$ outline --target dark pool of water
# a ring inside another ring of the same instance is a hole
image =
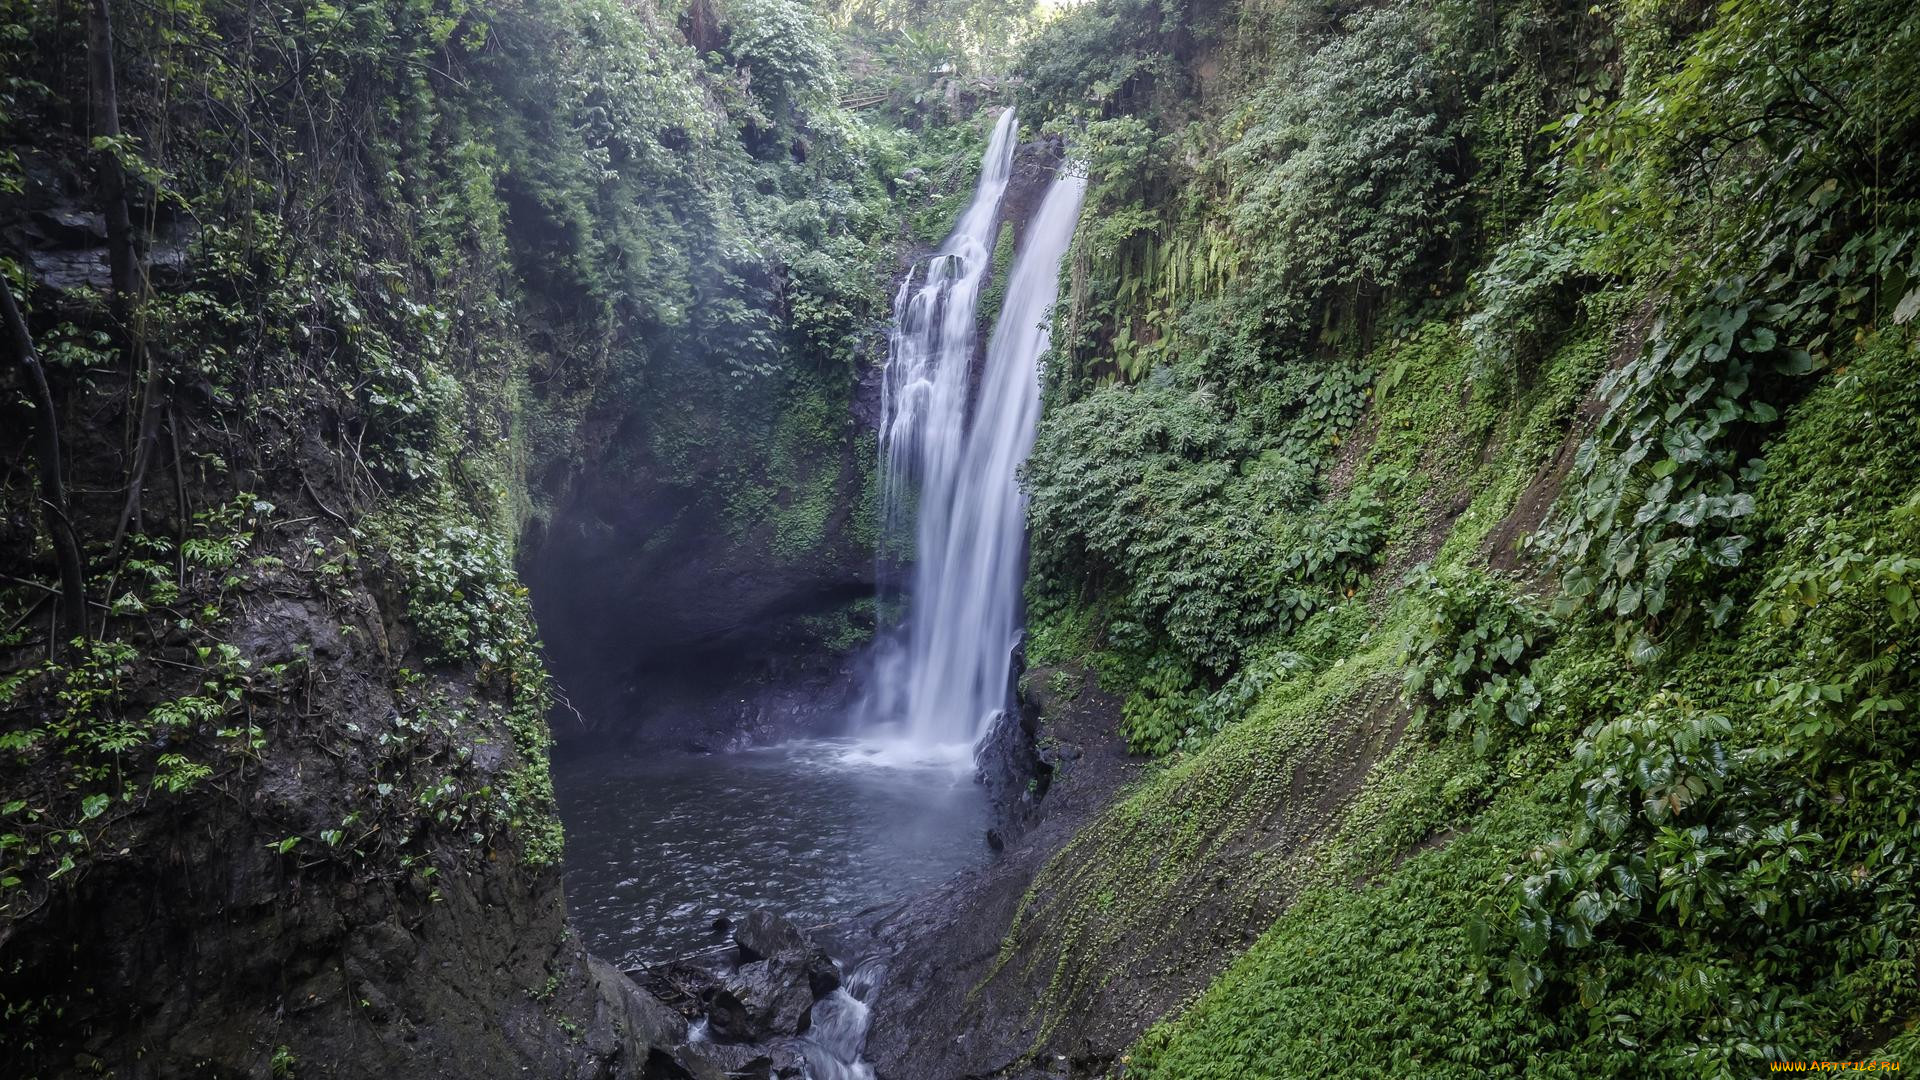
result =
[[[755,905],[780,910],[804,927],[843,918],[871,905],[922,891],[986,857],[987,808],[969,769],[952,763],[900,763],[900,757],[844,740],[821,740],[712,756],[671,755],[561,762],[554,775],[567,836],[566,884],[571,911],[591,950],[623,968],[679,956],[725,940],[710,929],[717,916],[735,920]]]

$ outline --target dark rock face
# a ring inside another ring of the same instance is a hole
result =
[[[810,1025],[814,998],[803,969],[773,959],[744,963],[728,977],[724,988],[716,993],[710,1015],[711,1030],[716,1041],[738,1043],[760,1042],[781,1036],[802,1035]]]
[[[716,1073],[721,1076],[743,1080],[772,1080],[773,1060],[771,1054],[758,1047],[728,1045],[723,1043],[702,1043],[689,1046],[681,1055],[684,1060],[700,1069]]]
[[[804,964],[804,971],[810,991],[816,999],[824,997],[841,987],[842,981],[838,967],[823,949],[814,948],[810,950]]]
[[[1041,803],[1051,783],[1053,770],[1036,749],[1036,738],[1041,720],[1040,710],[1020,688],[1026,676],[1024,643],[1016,647],[1010,672],[1009,698],[1017,705],[999,714],[976,750],[976,780],[984,789],[995,820],[985,837],[990,849],[999,852],[1009,840],[1017,840],[1031,825],[1041,811]]]
[[[1037,755],[1034,748],[1034,730],[1029,727],[1018,710],[1006,710],[997,717],[976,751],[976,779],[984,788],[996,822],[989,832],[989,844],[1015,839],[1025,832],[1039,812],[1051,778],[1051,770]]]
[[[0,998],[63,1002],[61,1014],[44,1021],[30,1053],[9,1062],[24,1076],[118,1075],[136,1080],[268,1076],[270,1058],[284,1046],[304,1077],[395,1076],[462,1078],[528,1073],[551,1077],[641,1078],[652,1049],[682,1041],[685,1022],[588,954],[567,927],[558,869],[530,865],[510,841],[490,852],[447,832],[424,830],[406,861],[369,841],[365,859],[333,858],[312,838],[289,854],[277,849],[282,837],[319,837],[355,812],[372,813],[378,786],[395,774],[380,742],[400,722],[391,688],[393,667],[407,660],[403,632],[369,590],[328,597],[302,594],[300,581],[284,572],[248,587],[248,614],[232,629],[233,644],[260,666],[286,662],[300,644],[333,676],[316,682],[306,709],[261,709],[256,718],[272,736],[246,768],[190,795],[120,821],[112,849],[66,886],[58,901],[0,928]],[[496,751],[471,757],[471,783],[497,783],[505,770],[521,765],[506,732],[492,727],[459,731]],[[447,674],[446,691],[483,702],[491,691]]]
[[[174,461],[225,448],[235,466],[148,474],[137,532],[185,536],[193,514],[248,492],[278,508],[216,585],[181,574],[181,608],[196,612],[198,628],[151,613],[111,618],[100,640],[127,649],[114,668],[118,695],[88,708],[88,725],[124,724],[142,733],[118,754],[126,776],[84,819],[88,841],[68,872],[32,878],[0,899],[0,1073],[9,1077],[260,1078],[291,1071],[302,1079],[403,1076],[430,1080],[506,1076],[640,1080],[657,1048],[683,1041],[686,1022],[587,954],[567,924],[560,876],[545,845],[544,758],[507,720],[514,697],[507,676],[423,646],[388,545],[348,527],[341,510],[356,506],[338,475],[337,419],[303,403],[239,419],[214,407],[205,379],[178,365],[167,427]],[[0,235],[25,256],[35,281],[22,294],[36,333],[62,324],[100,329],[101,304],[74,289],[105,283],[104,227],[88,182],[62,168],[55,144],[24,151],[32,183],[0,200]],[[113,534],[128,474],[123,435],[132,419],[126,373],[63,380],[56,386],[75,531],[98,544]],[[145,274],[161,294],[181,283],[196,224],[162,206],[142,208]],[[54,811],[72,747],[46,743],[0,759],[0,789]],[[213,635],[250,679],[224,700],[245,705],[165,728],[143,719],[164,703],[208,692]],[[46,689],[29,688],[0,702],[0,731],[41,729],[63,707]],[[0,515],[0,563],[38,577],[36,527],[10,513]],[[195,782],[157,784],[155,757],[174,752],[205,770]],[[525,781],[518,817],[489,812],[485,796]],[[358,555],[327,578],[306,561],[318,549]],[[10,361],[0,428],[20,431]],[[467,800],[468,813],[424,807],[426,792]],[[20,650],[9,640],[0,669],[20,671]]]
[[[781,983],[790,982],[796,970],[803,976],[813,998],[823,997],[839,987],[841,982],[838,968],[824,950],[790,921],[765,909],[757,909],[749,913],[733,936],[745,969],[758,962],[769,964],[768,974]]]
[[[788,920],[764,909],[756,909],[747,915],[741,924],[734,932],[734,941],[747,961],[765,960],[777,956],[805,951],[809,944],[802,932]]]
[[[841,986],[838,968],[824,950],[789,920],[759,908],[748,915],[734,934],[739,963],[728,973],[710,999],[709,1024],[714,1038],[720,1042],[752,1043],[805,1034],[811,1023],[812,1004]]]
[[[861,475],[849,442],[817,445],[809,468],[831,474],[837,494],[813,547],[776,554],[776,524],[729,521],[722,496],[699,477],[669,477],[628,452],[589,471],[569,487],[545,532],[530,538],[523,567],[554,674],[577,711],[556,713],[553,730],[562,747],[667,743],[694,750],[719,750],[784,737],[842,714],[856,687],[845,634],[872,623],[857,607],[874,595],[872,555],[856,537],[853,491]],[[713,445],[707,452],[723,460],[729,448]]]
[[[1048,136],[1025,143],[1017,147],[1008,186],[1002,201],[999,217],[1002,222],[1011,223],[1016,231],[1016,244],[1024,235],[1025,228],[1043,199],[1063,160],[1064,142],[1056,136]]]

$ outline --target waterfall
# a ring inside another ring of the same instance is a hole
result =
[[[897,299],[892,344],[883,381],[881,448],[883,523],[890,537],[902,535],[910,522],[905,503],[912,498],[913,569],[906,621],[880,652],[871,711],[891,723],[918,752],[965,756],[1007,701],[1012,649],[1017,635],[1024,564],[1024,498],[1015,475],[1032,448],[1039,412],[1038,359],[1048,344],[1047,319],[1058,296],[1058,270],[1075,225],[1086,181],[1064,172],[1055,179],[1023,235],[970,411],[978,295],[990,269],[995,218],[1011,160],[1012,110],[1000,118],[973,203],[933,260],[918,290],[904,284]]]
[[[1010,174],[1016,125],[1014,110],[1006,109],[997,122],[984,157],[973,199],[942,246],[928,261],[923,283],[915,290],[911,270],[896,294],[888,360],[883,373],[880,437],[881,508],[883,536],[895,542],[913,525],[909,507],[915,490],[950,491],[965,420],[969,373],[976,347],[976,309],[981,286],[990,271],[999,208]]]

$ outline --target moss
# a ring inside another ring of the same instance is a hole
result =
[[[1008,284],[1014,252],[1014,227],[1012,221],[1002,221],[992,251],[987,284],[979,299],[977,321],[990,332],[996,324]]]
[[[804,616],[800,620],[800,625],[826,649],[835,653],[847,653],[873,640],[879,612],[877,603],[872,597],[863,597],[826,612]]]
[[[846,450],[847,421],[841,405],[818,387],[798,386],[781,409],[769,443],[765,467],[768,484],[775,492],[769,514],[772,525],[771,551],[783,561],[795,561],[822,547],[828,540],[828,521],[850,499],[842,487],[843,457]]]
[[[1395,715],[1394,645],[1381,638],[1360,654],[1293,685],[1293,692],[1267,694],[1227,738],[1215,739],[1192,756],[1178,757],[1084,830],[1042,869],[1004,943],[999,966],[1044,979],[1045,990],[1036,1008],[1041,1021],[1035,1046],[1043,1044],[1053,1026],[1085,1004],[1104,985],[1170,945],[1216,934],[1234,938],[1303,881],[1313,840],[1330,832],[1342,794],[1336,787],[1341,767],[1326,749],[1333,744],[1383,747]],[[1223,905],[1216,888],[1223,873],[1236,880]]]
[[[550,680],[534,649],[523,649],[507,670],[509,702],[505,719],[519,762],[510,767],[502,786],[501,800],[505,823],[519,836],[522,854],[530,866],[541,867],[558,865],[564,851],[564,832],[557,810],[550,768],[551,731],[547,718],[552,706]]]
[[[855,494],[851,501],[848,534],[862,550],[880,554],[881,482],[879,472],[877,433],[863,431],[853,442],[853,463],[856,471]]]
[[[1908,500],[1915,489],[1914,463],[1920,460],[1920,382],[1914,375],[1920,344],[1911,333],[1883,332],[1866,339],[1845,364],[1838,365],[1791,415],[1786,429],[1766,448],[1767,473],[1758,490],[1759,513],[1784,541],[1795,528],[1823,528],[1841,519],[1869,519],[1883,515]]]
[[[1466,928],[1478,902],[1494,893],[1507,867],[1552,823],[1524,793],[1516,791],[1438,851],[1416,855],[1364,889],[1334,883],[1310,888],[1189,1009],[1149,1031],[1134,1050],[1127,1075],[1185,1080],[1327,1075],[1349,1071],[1417,1076],[1579,1076],[1538,1056],[1552,1032],[1527,1030],[1519,1009],[1487,1000],[1485,981],[1463,962],[1470,952]],[[1463,1021],[1481,1036],[1461,1038]]]

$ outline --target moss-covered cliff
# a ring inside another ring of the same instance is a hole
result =
[[[1916,782],[1913,577],[1920,567],[1916,310],[1920,312],[1920,110],[1911,91],[1920,21],[1907,4],[1166,4],[1103,0],[1063,14],[1027,53],[1028,92],[1073,139],[1094,180],[1058,322],[1032,490],[1031,659],[1081,669],[1121,703],[1119,733],[1161,763],[1037,871],[994,960],[958,963],[963,988],[914,1045],[887,1048],[897,1074],[1038,1069],[1175,1078],[1333,1075],[1755,1075],[1771,1060],[1895,1059],[1914,1050]],[[943,977],[910,969],[907,1009]]]
[[[865,460],[850,405],[882,324],[897,253],[960,175],[924,181],[925,170],[967,154],[966,128],[920,135],[948,118],[945,102],[913,103],[938,81],[874,55],[843,84],[838,39],[809,7],[783,0],[675,7],[586,2],[49,4],[0,5],[0,226],[8,288],[0,600],[0,1047],[13,1076],[640,1075],[677,1020],[587,956],[565,925],[547,750],[553,694],[518,568],[597,487],[695,506],[706,558],[739,565],[766,558],[826,578],[862,557],[856,520]],[[684,545],[669,523],[640,521],[626,541]],[[869,113],[841,108],[842,92],[857,91]]]

